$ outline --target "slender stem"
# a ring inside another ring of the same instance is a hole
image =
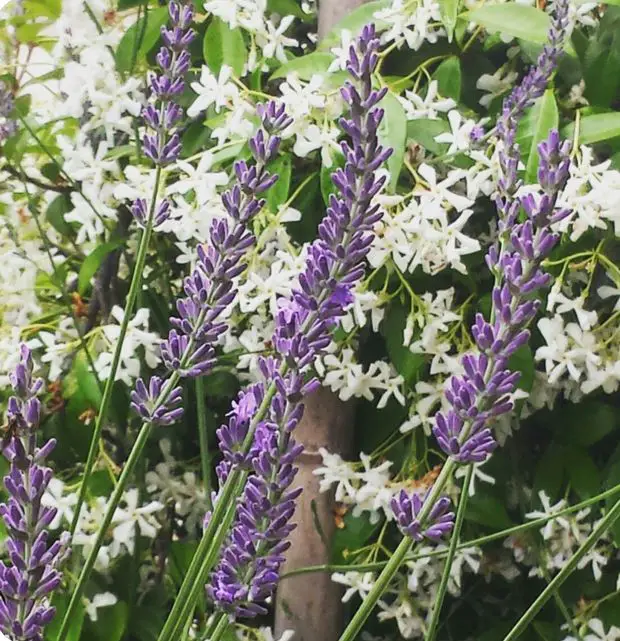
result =
[[[117,484],[110,498],[109,504],[100,524],[91,552],[85,561],[70,600],[57,637],[57,641],[61,641],[65,639],[71,625],[74,609],[81,599],[86,582],[95,564],[99,550],[108,532],[114,514],[122,498],[125,488],[131,477],[135,467],[148,440],[152,425],[144,424],[138,435],[136,442],[123,468]]]
[[[338,641],[354,641],[377,603],[404,561],[414,542],[408,536],[404,536],[397,548],[383,569],[377,580],[340,637]],[[456,464],[455,460],[451,458],[446,461],[435,482],[425,499],[418,518],[421,524],[424,524],[448,480]]]
[[[18,170],[6,162],[3,168],[6,172],[15,178],[28,183],[43,190],[57,192],[63,194],[67,194],[74,191],[73,187],[66,185],[55,185],[55,184],[40,180],[35,177],[33,177],[22,171]]]
[[[166,621],[160,633],[157,641],[167,641],[175,638],[179,628],[191,615],[202,592],[209,573],[217,560],[219,549],[229,530],[229,526],[234,517],[236,509],[236,498],[245,484],[247,473],[236,470],[231,472],[219,495],[205,531],[188,569],[181,587]],[[257,416],[261,416],[265,413],[259,408]]]
[[[97,453],[99,441],[105,420],[106,420],[124,341],[138,294],[141,289],[146,258],[153,229],[153,220],[157,202],[157,197],[161,176],[161,167],[157,167],[153,192],[147,224],[142,233],[137,253],[135,265],[117,342],[113,356],[110,371],[104,387],[102,400],[97,416],[78,497],[70,532],[74,536],[79,520],[82,506],[84,502],[89,480],[93,470]]]
[[[228,627],[228,619],[226,615],[220,615],[219,620],[215,629],[212,635],[205,637],[204,641],[220,641],[223,635],[226,631]]]
[[[200,449],[201,465],[203,482],[208,508],[212,510],[211,485],[211,462],[209,450],[206,407],[204,379],[200,376],[196,378],[195,385],[197,415]]]
[[[487,535],[463,542],[457,546],[457,550],[482,545],[544,525],[548,522],[561,516],[581,510],[595,503],[620,493],[620,484],[600,494],[576,504],[562,509],[550,515],[540,518]],[[288,572],[280,577],[281,580],[297,575],[318,572],[337,572],[356,571],[363,572],[380,570],[386,566],[387,560],[373,563],[356,565],[348,564],[326,564],[299,568]],[[425,553],[413,554],[405,558],[406,562],[432,557],[443,557],[447,555],[447,550],[434,550]]]
[[[559,609],[566,621],[568,627],[576,640],[581,641],[582,637],[577,626],[574,621],[567,606],[557,590],[554,594],[554,599]],[[549,573],[545,567],[541,565],[541,572],[546,582],[549,583],[551,579]]]
[[[612,509],[605,515],[580,547],[559,572],[549,583],[515,625],[504,638],[503,641],[515,641],[525,630],[529,624],[548,601],[577,567],[582,558],[586,555],[608,528],[612,526],[620,516],[620,500],[614,504]]]
[[[447,556],[445,562],[438,591],[431,612],[431,618],[426,635],[426,641],[434,641],[437,630],[442,607],[450,576],[451,568],[457,549],[469,494],[469,490],[474,468],[473,464],[470,464],[464,480],[458,505],[455,523],[451,538]]]

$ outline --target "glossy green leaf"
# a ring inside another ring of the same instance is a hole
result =
[[[332,543],[332,560],[336,563],[341,563],[347,559],[348,553],[363,547],[380,526],[382,521],[371,523],[367,513],[362,513],[359,517],[354,517],[349,511],[343,519],[341,528],[336,530]]]
[[[462,76],[460,60],[457,56],[451,56],[442,62],[433,74],[433,78],[437,80],[438,84],[439,92],[443,97],[451,98],[458,103],[461,97]]]
[[[269,13],[276,13],[282,16],[292,15],[305,22],[309,22],[312,21],[313,17],[312,13],[306,13],[301,7],[299,2],[295,0],[267,0],[267,8]]]
[[[585,116],[579,120],[578,139],[580,144],[591,144],[606,141],[620,136],[620,112],[611,112]],[[574,136],[575,128],[575,123],[572,123],[564,128],[562,132],[565,137],[572,140]]]
[[[558,426],[558,435],[564,442],[585,446],[591,446],[604,438],[619,426],[618,412],[612,405],[596,400],[587,400],[575,405],[566,406],[553,413],[554,424]]]
[[[203,42],[203,52],[206,63],[215,75],[219,74],[222,66],[226,65],[232,69],[235,76],[241,78],[247,58],[247,51],[242,32],[240,28],[231,29],[226,22],[214,16],[207,30]]]
[[[326,51],[341,44],[341,35],[343,30],[348,30],[355,37],[359,34],[364,26],[370,23],[374,23],[379,30],[382,25],[381,21],[376,19],[375,13],[387,8],[392,4],[392,0],[373,0],[362,5],[350,12],[332,28],[330,32],[324,37],[319,46],[319,49]]]
[[[477,492],[474,496],[469,498],[465,518],[470,521],[496,529],[502,529],[514,525],[503,503],[497,498],[490,495]]]
[[[55,20],[59,18],[61,14],[61,0],[24,0],[23,5],[25,14],[30,18],[39,18],[43,17]]]
[[[582,500],[592,497],[601,492],[601,474],[596,464],[585,449],[574,446],[564,447],[563,460],[566,468],[566,472],[571,485],[574,490]]]
[[[549,38],[547,34],[550,23],[549,15],[540,9],[530,6],[510,2],[505,4],[487,5],[469,12],[468,19],[484,27],[491,33],[499,32],[511,36],[540,44],[545,44]]]
[[[542,489],[553,500],[559,499],[559,495],[565,476],[565,469],[563,457],[563,447],[556,443],[552,443],[543,453],[535,467],[533,492],[534,500],[534,504],[536,504],[538,494]]]
[[[532,134],[531,144],[527,160],[525,175],[525,183],[530,184],[537,182],[537,173],[539,162],[538,144],[547,138],[551,129],[557,129],[559,122],[559,114],[553,90],[548,89],[533,107],[534,123]]]
[[[125,73],[130,72],[134,64],[142,63],[146,56],[159,40],[161,27],[167,23],[169,17],[167,7],[152,9],[135,24],[126,31],[116,50],[116,66],[119,71]]]
[[[52,604],[56,609],[56,614],[49,625],[45,629],[45,637],[47,641],[57,641],[64,613],[67,609],[69,599],[69,595],[56,593],[52,600]],[[79,603],[73,612],[67,635],[65,637],[65,641],[79,641],[84,623],[85,613],[85,609],[83,604]]]
[[[403,162],[407,137],[407,118],[404,109],[395,94],[388,92],[380,104],[385,112],[384,118],[379,128],[378,135],[383,146],[393,149],[392,154],[387,162],[387,167],[390,172],[390,181],[388,185],[388,191],[394,192],[398,181]]]
[[[531,391],[533,385],[535,372],[535,365],[532,351],[528,345],[524,345],[517,350],[510,358],[508,362],[508,368],[513,371],[518,371],[521,375],[518,382],[518,388],[527,392]]]
[[[620,7],[609,7],[602,17],[597,30],[586,42],[587,46],[582,58],[583,77],[585,82],[585,96],[593,106],[609,108],[617,96],[620,85]]]
[[[99,245],[83,260],[78,277],[78,290],[80,294],[84,294],[90,284],[91,279],[95,274],[103,261],[107,255],[122,245],[122,241],[118,240]]]
[[[450,125],[444,120],[439,118],[437,119],[420,119],[412,120],[407,123],[407,136],[408,140],[415,142],[433,154],[440,155],[447,148],[447,144],[435,142],[435,138],[439,135],[450,131]]]
[[[334,56],[331,53],[316,51],[306,55],[294,58],[277,68],[269,79],[274,79],[286,77],[290,73],[294,73],[298,75],[300,79],[307,81],[315,74],[327,73],[328,69],[334,60]]]
[[[337,168],[343,168],[345,163],[343,154],[337,153],[339,154],[334,154],[333,163],[331,167],[327,167],[322,165],[320,173],[320,179],[321,193],[325,204],[328,204],[330,195],[336,192],[336,188],[331,177]]]
[[[45,215],[48,222],[61,234],[66,237],[71,236],[73,233],[71,226],[64,218],[65,214],[72,210],[73,206],[68,195],[62,194],[56,197],[50,204],[47,209]]]
[[[460,5],[460,0],[439,0],[439,6],[442,22],[446,30],[447,35],[450,42],[452,41],[457,22],[458,13]]]
[[[97,623],[88,625],[90,634],[89,639],[96,641],[122,641],[128,624],[128,617],[129,613],[127,604],[121,601],[112,606],[98,609],[97,614]]]
[[[267,191],[266,198],[267,204],[271,212],[276,213],[281,205],[287,200],[289,194],[292,171],[292,161],[290,155],[285,155],[277,158],[274,162],[270,164],[269,169],[270,173],[277,175],[278,179],[274,185]]]

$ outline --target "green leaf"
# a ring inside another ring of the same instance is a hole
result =
[[[569,446],[564,448],[564,453],[563,460],[568,477],[572,487],[582,500],[589,498],[598,494],[601,490],[601,473],[596,465],[586,450],[578,447]]]
[[[611,113],[594,114],[583,117],[579,120],[578,141],[581,144],[591,144],[612,139],[620,136],[620,112],[609,112]],[[572,123],[562,130],[563,135],[570,140],[574,137],[575,123]]]
[[[479,492],[472,497],[468,501],[465,519],[470,521],[496,529],[503,529],[512,526],[513,522],[509,516],[504,505],[498,498],[488,495],[484,495]]]
[[[585,96],[592,105],[609,108],[617,95],[620,84],[620,9],[611,6],[604,14],[594,35],[589,41],[582,61],[583,75],[585,82]]]
[[[329,203],[329,196],[337,191],[331,177],[334,172],[339,168],[344,167],[345,161],[344,156],[340,153],[334,154],[333,163],[331,167],[322,166],[320,172],[320,184],[323,200],[326,205]]]
[[[312,14],[304,12],[299,3],[295,0],[267,0],[267,9],[269,13],[276,13],[281,16],[292,15],[305,22],[311,22],[313,18]]]
[[[63,386],[63,397],[73,401],[83,409],[99,407],[102,395],[95,377],[90,368],[83,351],[80,351],[76,356],[69,374],[63,378],[62,382]]]
[[[159,40],[161,27],[167,23],[169,15],[167,7],[161,7],[150,11],[126,31],[116,50],[116,66],[119,72],[124,73],[130,72],[134,63],[142,63],[149,52]]]
[[[277,213],[278,209],[288,198],[291,180],[292,170],[292,161],[290,155],[284,155],[277,158],[268,168],[271,174],[278,175],[278,179],[274,185],[267,191],[266,198],[267,204],[271,212]]]
[[[126,603],[120,601],[110,607],[103,608],[97,611],[98,617],[96,623],[88,625],[90,629],[89,639],[97,639],[100,641],[120,641],[123,639],[128,622],[128,607]]]
[[[435,71],[433,76],[438,82],[439,93],[444,96],[452,99],[458,103],[460,100],[461,95],[462,77],[460,59],[455,56],[451,56],[442,62]]]
[[[395,94],[388,92],[380,104],[385,111],[384,118],[379,128],[378,135],[381,142],[384,146],[392,148],[392,154],[387,162],[387,167],[390,172],[390,181],[388,187],[389,191],[394,192],[400,175],[405,151],[407,136],[407,118],[404,109]]]
[[[367,513],[362,513],[359,517],[355,517],[349,512],[343,517],[343,527],[335,532],[332,543],[332,558],[334,563],[341,563],[346,560],[348,553],[359,549],[365,545],[380,526],[382,521],[371,523]]]
[[[407,383],[415,380],[420,370],[424,364],[424,357],[420,354],[414,354],[407,346],[403,345],[403,334],[407,321],[407,313],[405,307],[398,305],[392,305],[389,310],[381,326],[383,335],[385,339],[388,354],[392,363],[400,375],[402,375]]]
[[[450,131],[450,126],[444,119],[423,119],[410,120],[407,124],[407,139],[413,141],[433,154],[439,155],[447,148],[447,144],[435,142],[435,138],[439,135]]]
[[[539,143],[547,138],[551,129],[557,129],[559,121],[559,114],[553,90],[548,88],[541,98],[535,104],[533,110],[535,121],[529,154],[526,167],[525,180],[527,184],[537,183],[537,173],[539,162],[539,155],[537,147]]]
[[[510,358],[508,362],[508,368],[513,371],[519,371],[521,375],[518,382],[518,388],[527,392],[531,391],[533,385],[535,372],[535,365],[532,351],[528,345],[524,345],[517,350]]]
[[[78,277],[78,290],[80,294],[84,294],[88,287],[92,278],[96,273],[105,257],[123,244],[122,240],[116,240],[97,246],[84,260],[81,266]]]
[[[52,600],[52,604],[56,609],[56,614],[49,625],[46,628],[46,641],[53,641],[57,640],[63,618],[67,608],[70,595],[64,595],[56,592]],[[73,610],[68,631],[65,637],[65,641],[79,641],[84,622],[85,610],[83,603],[79,602],[74,610]]]
[[[547,43],[550,19],[548,14],[537,8],[511,2],[506,4],[496,5],[487,5],[469,12],[467,17],[472,21],[484,27],[491,33],[498,32],[528,41],[543,44]]]
[[[296,73],[301,80],[308,81],[315,74],[325,74],[335,58],[331,53],[315,51],[306,55],[291,59],[276,69],[270,77],[270,80],[285,77],[290,73]]]
[[[47,208],[45,216],[48,222],[61,234],[66,237],[69,237],[73,235],[73,231],[70,225],[65,220],[64,215],[73,209],[71,201],[68,195],[61,194],[54,199]]]
[[[543,489],[552,500],[557,499],[564,479],[565,469],[563,458],[564,447],[556,443],[551,443],[541,457],[536,466],[534,477],[533,496],[537,497],[538,493]]]
[[[319,46],[320,50],[326,51],[341,44],[341,34],[344,29],[350,31],[353,37],[357,37],[364,26],[370,23],[374,23],[377,28],[381,30],[383,23],[375,18],[375,12],[385,9],[392,4],[392,0],[374,0],[361,5],[349,13],[333,27],[329,33],[324,37]]]
[[[617,427],[617,412],[613,406],[596,400],[587,400],[576,405],[571,404],[553,413],[554,422],[557,426],[558,433],[564,442],[588,447],[601,440]]]
[[[234,75],[238,77],[242,76],[247,57],[247,51],[241,29],[237,28],[231,29],[228,24],[218,17],[214,17],[207,30],[203,42],[203,52],[206,63],[215,75],[219,74],[222,66],[226,65],[232,68]]]
[[[30,18],[39,18],[44,17],[53,20],[57,20],[61,14],[61,0],[24,0],[23,7],[26,15]]]
[[[439,6],[442,22],[446,30],[449,42],[451,42],[453,38],[455,29],[457,22],[457,18],[460,5],[460,0],[439,0]]]

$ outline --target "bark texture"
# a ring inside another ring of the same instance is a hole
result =
[[[323,462],[318,451],[321,446],[345,456],[350,450],[353,433],[354,401],[344,403],[328,389],[320,388],[316,393],[305,399],[305,410],[303,418],[296,430],[296,437],[306,450],[299,460],[298,485],[304,489],[299,501],[295,517],[298,526],[290,538],[291,545],[282,574],[297,568],[328,563],[335,526],[333,494],[319,492],[319,481],[312,473]],[[295,631],[294,641],[337,641],[343,627],[343,609],[341,601],[341,587],[331,581],[329,573],[313,573],[284,579],[279,586],[276,601],[275,630],[277,639],[287,628]],[[319,0],[318,32],[321,39],[348,13],[363,4],[365,0]]]
[[[324,447],[333,452],[346,453],[351,442],[354,407],[352,402],[344,403],[328,389],[320,388],[316,393],[306,399],[303,419],[296,429],[296,439],[304,445],[305,451],[299,458],[296,485],[304,487],[295,514],[296,529],[290,537],[291,544],[283,570],[283,574],[293,569],[311,565],[329,563],[331,542],[335,531],[334,500],[332,493],[319,493],[319,480],[312,472],[323,463],[318,448]],[[287,629],[295,630],[294,641],[337,641],[342,628],[343,616],[340,586],[332,582],[329,573],[312,573],[283,579],[278,588],[276,608],[276,639]]]

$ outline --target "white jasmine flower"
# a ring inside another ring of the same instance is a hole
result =
[[[221,108],[228,106],[239,94],[239,90],[231,80],[233,73],[232,68],[227,65],[223,65],[220,70],[217,78],[206,65],[203,65],[199,81],[190,83],[191,88],[197,95],[197,97],[187,111],[188,117],[194,117],[211,106],[213,105],[217,114],[223,109]]]
[[[115,605],[118,601],[117,597],[113,594],[109,592],[101,593],[95,595],[92,600],[85,598],[85,607],[86,613],[91,621],[96,622],[98,619],[98,609],[108,607]]]

